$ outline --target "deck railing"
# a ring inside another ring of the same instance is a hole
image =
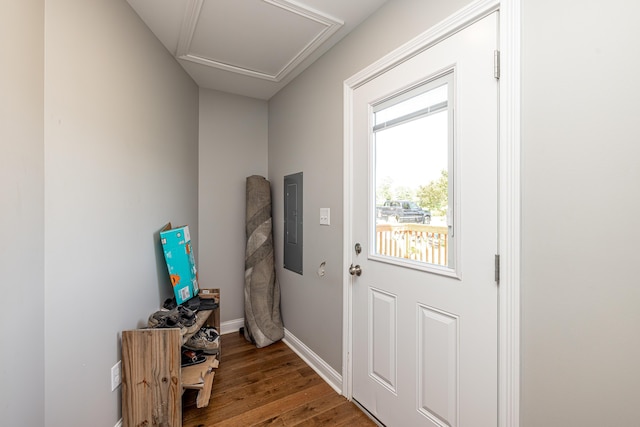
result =
[[[376,250],[377,254],[409,259],[434,264],[448,266],[448,231],[446,226],[435,226],[420,224],[390,224],[382,223],[376,225]]]

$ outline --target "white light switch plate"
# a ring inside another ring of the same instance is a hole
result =
[[[330,208],[320,208],[320,225],[330,225]]]

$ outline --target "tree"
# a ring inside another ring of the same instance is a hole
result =
[[[448,170],[442,170],[439,178],[424,186],[419,186],[417,193],[417,197],[421,206],[430,210],[432,214],[438,216],[445,215],[448,207]]]
[[[416,189],[404,186],[395,186],[393,178],[386,176],[379,181],[381,182],[376,187],[376,204],[381,205],[388,200],[415,200]]]
[[[390,200],[394,197],[391,189],[393,182],[393,178],[387,176],[382,179],[380,184],[377,185],[376,194],[376,205],[382,205],[386,200]]]
[[[394,199],[399,200],[414,200],[416,192],[415,189],[410,188],[405,186],[394,187],[394,195],[395,195]]]

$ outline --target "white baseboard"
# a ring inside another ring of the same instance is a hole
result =
[[[244,327],[244,318],[239,318],[241,319],[236,319],[228,321],[222,322],[221,321],[220,330],[221,328],[220,334],[222,335],[231,333],[238,332],[241,327]]]
[[[121,418],[116,424],[114,427],[123,427],[123,419]]]
[[[286,329],[285,330],[285,335],[283,342],[293,350],[297,354],[322,378],[338,393],[342,395],[342,375],[337,372],[322,359]]]
[[[336,371],[295,336],[285,328],[285,335],[283,342],[295,352],[300,357],[324,380],[338,393],[342,395],[342,375]],[[241,327],[244,327],[244,318],[221,322],[220,333],[222,335],[238,332]]]

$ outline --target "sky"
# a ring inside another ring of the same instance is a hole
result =
[[[425,185],[441,176],[441,171],[448,168],[447,111],[434,114],[376,132],[375,137],[375,168],[378,183],[382,182],[387,175],[393,179],[392,187],[408,187],[417,189],[421,185]]]

